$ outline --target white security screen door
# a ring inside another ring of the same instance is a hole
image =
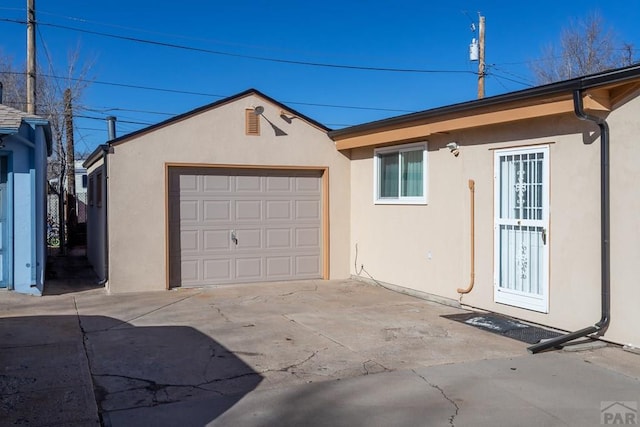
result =
[[[494,298],[496,302],[542,312],[548,312],[548,270],[549,242],[548,227],[549,223],[548,158],[548,146],[521,149],[500,150],[495,152],[494,177],[495,187],[494,206],[494,245],[495,249],[494,262]]]

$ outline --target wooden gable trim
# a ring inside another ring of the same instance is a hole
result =
[[[614,88],[610,90],[611,104],[614,106],[623,101],[629,96],[636,92],[640,91],[640,82],[630,84],[622,85]]]

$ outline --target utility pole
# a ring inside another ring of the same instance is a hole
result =
[[[64,122],[66,137],[66,159],[67,169],[66,173],[67,177],[67,192],[74,197],[76,195],[75,182],[75,172],[74,143],[73,122],[72,99],[71,89],[67,88],[64,92]]]
[[[27,88],[27,112],[34,115],[36,112],[36,57],[35,34],[35,26],[36,22],[35,17],[35,0],[27,0],[27,80],[26,84]]]
[[[484,98],[485,94],[485,39],[485,17],[478,13],[479,17],[479,38],[478,42],[479,44],[478,67],[478,93],[477,95],[478,99]]]
[[[72,234],[75,232],[77,223],[76,200],[75,177],[74,135],[73,129],[72,93],[70,87],[64,90],[64,123],[66,138],[66,180],[67,186],[66,190],[67,226],[68,241],[72,243]]]

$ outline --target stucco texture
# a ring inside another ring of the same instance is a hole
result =
[[[373,147],[348,150],[351,157],[351,268],[353,274],[461,302],[469,306],[501,313],[537,323],[571,331],[592,325],[600,319],[600,243],[600,142],[598,128],[593,123],[581,121],[571,114],[523,121],[424,137],[428,142],[428,205],[375,205],[373,199]],[[541,313],[494,302],[494,157],[496,149],[544,145],[549,146],[550,204],[548,240],[549,248],[549,313]],[[618,107],[606,117],[611,127],[611,196],[612,322],[605,338],[621,344],[640,344],[640,330],[628,326],[638,324],[638,305],[640,289],[634,282],[640,274],[640,249],[637,244],[640,230],[640,199],[634,184],[640,162],[640,146],[635,140],[640,131],[637,119],[640,108],[640,100],[636,99]],[[473,290],[461,298],[456,288],[466,288],[470,282],[470,203],[468,182],[475,180],[475,281]],[[452,155],[445,144],[457,141],[461,149],[458,158]]]
[[[348,158],[336,150],[334,142],[327,136],[325,131],[302,119],[287,113],[284,120],[281,116],[281,108],[253,93],[153,130],[115,143],[108,160],[109,270],[108,288],[110,292],[127,292],[167,289],[167,190],[166,173],[168,165],[229,166],[264,166],[276,169],[290,167],[328,168],[329,180],[329,261],[331,279],[345,278],[349,276],[349,230],[350,167]],[[246,136],[245,131],[245,110],[262,105],[265,110],[260,118],[261,136]],[[278,137],[267,120],[287,134]]]

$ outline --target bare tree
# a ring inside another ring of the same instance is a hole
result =
[[[80,67],[80,50],[79,46],[69,53],[64,73],[58,73],[48,54],[46,67],[38,67],[36,91],[36,113],[48,119],[51,127],[53,143],[53,155],[49,158],[47,176],[53,190],[59,195],[59,206],[63,206],[68,186],[68,181],[74,179],[75,165],[68,160],[75,158],[68,153],[64,143],[64,139],[74,138],[68,134],[74,130],[66,116],[72,105],[73,111],[82,111],[81,99],[84,91],[90,83],[87,77],[93,62],[83,62]],[[14,65],[13,58],[3,55],[0,51],[0,78],[4,87],[3,104],[26,112],[26,78],[25,68],[20,69]],[[54,217],[59,218],[56,222],[60,230],[60,241],[64,242],[64,235],[63,218],[67,220],[65,213],[51,212]],[[44,51],[48,52],[45,44]],[[71,200],[75,200],[75,193]]]
[[[633,45],[625,42],[619,42],[614,32],[610,29],[606,29],[600,13],[592,13],[582,20],[570,22],[568,27],[564,28],[561,33],[559,44],[544,47],[540,58],[530,66],[538,83],[544,84],[595,73],[610,69],[617,68],[633,64],[635,51]]]
[[[26,88],[25,75],[24,71],[19,71],[14,65],[14,61],[12,57],[6,56],[0,50],[0,80],[3,84],[3,95],[2,104],[24,111],[26,110]]]

